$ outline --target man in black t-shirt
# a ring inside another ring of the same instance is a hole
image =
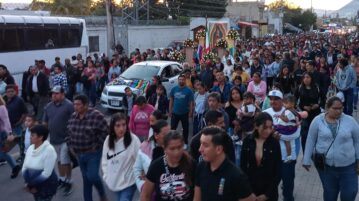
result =
[[[226,139],[229,137],[224,130],[218,127],[208,127],[202,130],[200,151],[204,161],[200,162],[197,168],[195,182],[195,190],[194,201],[254,201],[257,199],[251,190],[250,185],[245,174],[231,162],[227,159],[224,150]]]

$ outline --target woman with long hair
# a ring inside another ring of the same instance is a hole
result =
[[[267,113],[260,113],[255,119],[254,123],[255,129],[253,134],[244,139],[241,154],[241,168],[249,178],[252,189],[258,200],[277,201],[278,199],[278,186],[281,179],[281,166],[282,162],[281,157],[281,151],[279,141],[272,136],[273,130],[273,121],[271,116]]]
[[[237,87],[233,87],[230,92],[229,100],[226,104],[225,106],[225,110],[228,115],[229,119],[229,127],[235,134],[237,128],[238,130],[239,122],[236,114],[237,110],[241,109],[243,100],[242,94],[239,88]]]
[[[301,129],[301,138],[303,152],[305,149],[305,145],[308,132],[309,128],[310,125],[315,116],[316,116],[321,113],[320,106],[320,92],[319,88],[316,84],[312,73],[305,72],[303,75],[302,83],[301,84],[298,88],[295,94],[296,99],[299,101],[299,109],[303,111],[307,111],[308,112],[308,116],[307,118],[302,120]]]
[[[184,139],[182,135],[176,131],[171,131],[164,139],[164,147],[165,155],[153,161],[149,168],[148,172],[146,176],[146,180],[141,193],[141,201],[150,201],[153,192],[156,192],[156,201],[175,201],[179,200],[186,201],[193,201],[194,177],[194,173],[195,163],[184,149]]]
[[[282,91],[284,95],[287,94],[292,93],[292,90],[294,86],[294,80],[293,76],[289,74],[289,67],[285,64],[284,64],[279,75],[277,76],[276,81],[276,82],[280,83],[281,87],[282,87]]]
[[[130,133],[128,128],[127,117],[124,113],[117,113],[112,116],[110,123],[110,133],[106,138],[103,147],[101,164],[101,168],[103,173],[103,179],[111,191],[115,192],[117,196],[117,201],[131,200],[136,190],[135,179],[133,172],[133,168],[140,145],[138,137]]]

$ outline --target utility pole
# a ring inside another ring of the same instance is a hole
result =
[[[114,42],[114,30],[112,16],[112,0],[106,0],[106,5],[107,23],[107,55],[108,57],[112,56],[113,52],[113,48],[115,47]]]

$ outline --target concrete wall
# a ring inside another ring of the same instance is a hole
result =
[[[107,35],[106,27],[87,27],[88,36],[98,36],[99,38],[99,52],[96,53],[103,53],[107,54]]]
[[[129,53],[135,50],[135,48],[139,48],[142,52],[149,48],[165,48],[173,41],[183,41],[189,37],[190,31],[189,26],[128,26],[128,51]]]
[[[115,43],[122,45],[126,54],[128,54],[135,50],[135,48],[139,48],[142,52],[149,48],[153,49],[156,48],[166,48],[171,42],[175,40],[179,41],[183,41],[189,37],[190,33],[189,26],[144,26],[122,25],[116,25],[115,23],[114,27]],[[107,32],[106,25],[103,21],[102,23],[88,23],[87,28],[88,36],[99,36],[99,53],[107,53],[107,49],[113,47],[108,47],[107,42]],[[92,55],[95,52],[91,52]]]

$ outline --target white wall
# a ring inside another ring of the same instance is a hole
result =
[[[190,30],[189,26],[128,26],[128,54],[135,50],[135,48],[139,48],[141,52],[149,48],[153,49],[154,48],[167,48],[168,44],[175,40],[178,41],[182,41],[186,40],[189,36]]]
[[[87,27],[87,32],[88,36],[99,36],[99,52],[97,53],[103,53],[107,54],[107,35],[106,26],[98,27],[100,26],[96,26],[94,27]],[[91,54],[93,54],[92,51]]]

